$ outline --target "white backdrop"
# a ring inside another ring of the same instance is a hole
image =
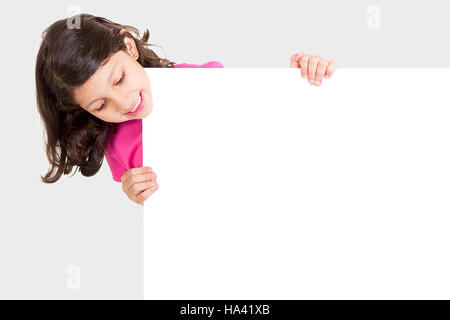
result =
[[[450,231],[450,125],[448,87],[449,69],[380,68],[340,69],[319,87],[312,86],[300,77],[299,70],[284,68],[256,69],[166,69],[148,68],[153,98],[153,112],[143,121],[144,165],[151,166],[158,176],[159,189],[144,204],[144,299],[283,299],[450,298]]]

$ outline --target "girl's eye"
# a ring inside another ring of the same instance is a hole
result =
[[[115,84],[117,85],[121,84],[123,81],[125,77],[125,73],[123,71],[122,76],[118,82]]]
[[[96,109],[96,111],[101,111],[104,107],[106,103],[105,101],[101,106],[100,108]]]

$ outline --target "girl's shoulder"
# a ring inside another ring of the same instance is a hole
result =
[[[187,63],[175,64],[175,67],[182,68],[224,68],[223,64],[221,62],[217,61],[210,61],[203,64],[191,64]]]

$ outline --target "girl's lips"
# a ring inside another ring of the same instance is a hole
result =
[[[144,98],[142,94],[142,90],[140,93],[141,102],[138,107],[134,112],[129,112],[125,114],[129,115],[137,115],[143,110],[144,104]]]

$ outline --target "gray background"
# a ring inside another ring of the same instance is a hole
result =
[[[2,152],[1,160],[2,174],[0,216],[0,299],[141,299],[143,295],[142,273],[143,253],[142,207],[130,201],[122,191],[121,184],[113,181],[106,161],[97,175],[87,178],[78,173],[71,177],[67,176],[51,186],[40,182],[39,175],[46,172],[48,165],[44,150],[43,133],[35,101],[34,67],[42,31],[53,22],[80,12],[102,16],[116,22],[136,26],[142,33],[146,27],[150,30],[150,42],[163,46],[169,59],[177,63],[202,63],[213,60],[221,61],[225,67],[289,67],[289,56],[301,50],[339,61],[341,67],[448,67],[450,50],[447,39],[450,22],[448,18],[449,1],[368,1],[364,0],[292,1],[283,0],[273,1],[178,1],[44,1],[34,2],[16,1],[2,5],[1,22],[2,31],[1,69],[2,123],[0,127]],[[79,286],[74,288],[66,284],[71,279],[67,269],[72,264],[80,269]],[[157,47],[156,52],[164,56],[165,52]]]

